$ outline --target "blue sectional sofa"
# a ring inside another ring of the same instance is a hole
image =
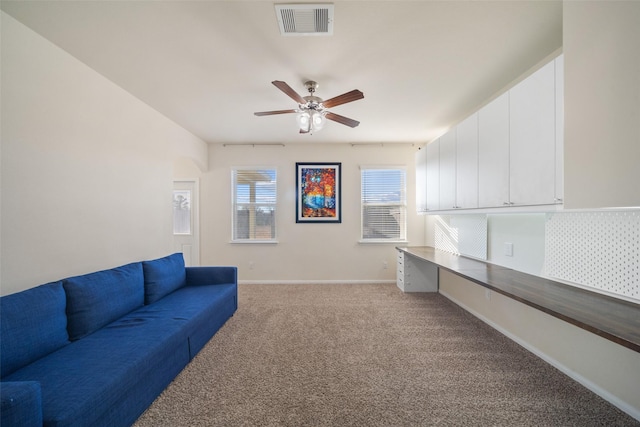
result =
[[[0,414],[2,427],[57,426],[130,426],[231,316],[237,310],[237,269],[233,267],[185,267],[182,255],[178,253],[160,259],[133,263],[115,268],[53,282],[0,298],[1,353]]]

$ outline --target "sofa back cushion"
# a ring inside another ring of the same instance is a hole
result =
[[[176,253],[166,257],[149,261],[143,261],[144,278],[145,286],[145,304],[150,304],[158,300],[181,287],[185,286],[186,282],[186,273],[184,259],[182,253]]]
[[[137,262],[111,269],[65,279],[63,283],[67,296],[68,337],[73,341],[88,335],[143,305],[144,301],[144,282],[141,262]]]
[[[61,282],[53,282],[0,298],[0,357],[1,377],[5,377],[20,368],[68,344],[69,338],[67,333],[66,296]]]

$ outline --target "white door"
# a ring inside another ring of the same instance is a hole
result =
[[[555,125],[556,137],[555,145],[556,149],[555,157],[556,161],[555,182],[555,202],[562,203],[564,196],[564,58],[561,54],[555,61],[555,67],[556,77],[555,75],[556,101],[555,107],[556,113],[556,121]]]
[[[174,181],[173,198],[173,223],[174,249],[177,253],[182,251],[186,266],[200,266],[199,241],[198,188],[197,181]]]
[[[416,207],[418,215],[426,212],[427,208],[427,151],[426,147],[416,152],[415,156],[416,192]]]
[[[439,209],[442,210],[454,209],[456,206],[456,128],[452,128],[449,132],[440,137],[439,141]]]
[[[509,96],[508,91],[488,104],[479,111],[478,150],[478,177],[479,207],[497,207],[508,205],[509,201]]]
[[[509,94],[510,102],[510,202],[517,205],[555,204],[555,171],[556,167],[555,126],[556,113],[555,108],[556,99],[555,92],[555,62],[550,62],[510,90]]]
[[[427,187],[426,202],[428,210],[439,210],[439,139],[438,139],[428,144],[425,148],[427,159]]]
[[[456,127],[456,194],[455,201],[458,208],[478,208],[478,113],[475,113],[462,122]]]

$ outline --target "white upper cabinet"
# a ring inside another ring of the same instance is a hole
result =
[[[456,128],[456,200],[455,207],[464,209],[473,208],[478,208],[478,112],[474,114],[459,124]]]
[[[440,146],[439,179],[439,210],[455,209],[456,207],[456,129],[454,128],[441,137],[439,142]]]
[[[427,208],[427,150],[425,146],[417,152],[415,156],[416,189],[416,209],[418,214],[426,212]]]
[[[509,94],[505,93],[484,107],[479,112],[479,133],[478,172],[479,207],[484,208],[508,205],[509,199]]]
[[[426,198],[427,210],[432,211],[439,209],[439,139],[428,144],[424,149],[426,151],[427,163]]]
[[[555,123],[556,119],[555,106],[556,101],[555,84],[555,62],[551,62],[534,73],[509,91],[510,161],[510,205],[535,205],[556,203],[555,190],[556,160],[556,132]]]
[[[564,189],[564,74],[563,59],[561,55],[473,114],[437,140],[426,146],[427,152],[419,154],[416,161],[420,165],[426,164],[426,172],[420,171],[417,176],[426,176],[426,207],[429,211],[461,209],[523,207],[562,204]],[[422,199],[418,198],[418,207],[422,206]],[[425,185],[418,182],[418,187]]]
[[[426,147],[426,153],[416,153],[417,176],[422,173],[418,171],[422,164],[426,163],[426,185],[427,189],[426,202],[429,211],[437,210],[442,211],[457,209],[470,209],[478,207],[477,157],[478,153],[478,117],[477,112]],[[422,178],[418,178],[417,186],[421,186]]]
[[[555,61],[555,196],[556,202],[561,203],[564,201],[564,133],[565,129],[564,114],[564,55],[560,55]]]

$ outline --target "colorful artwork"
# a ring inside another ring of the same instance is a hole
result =
[[[296,163],[296,174],[297,180],[296,187],[297,191],[296,210],[297,215],[296,222],[341,222],[340,189],[340,163]]]

